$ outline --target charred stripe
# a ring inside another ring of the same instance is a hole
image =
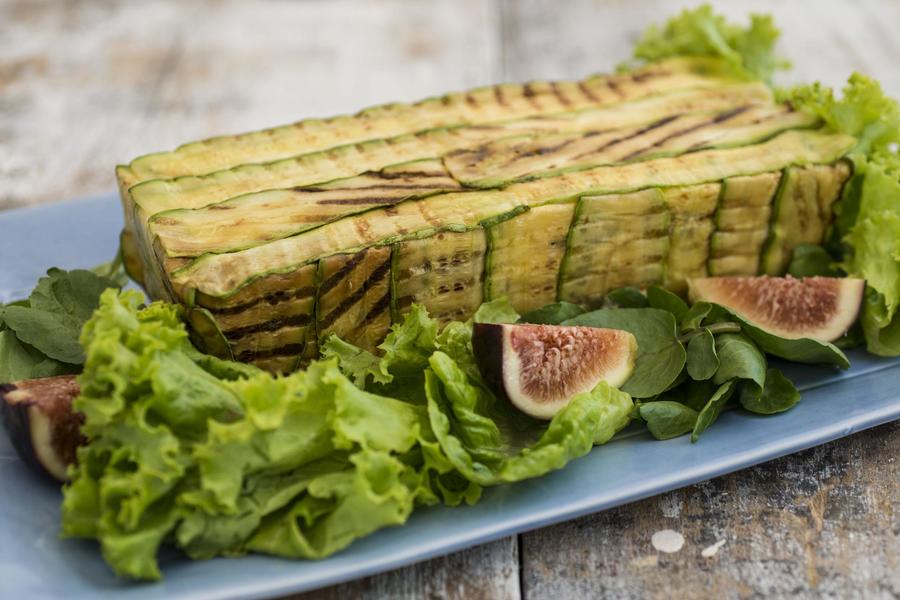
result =
[[[320,296],[328,292],[338,284],[353,271],[358,264],[363,260],[368,252],[368,249],[364,249],[355,254],[337,271],[320,284],[319,291]]]
[[[390,270],[391,262],[390,258],[388,258],[372,272],[368,279],[351,295],[344,299],[341,304],[324,317],[320,325],[322,329],[327,328],[342,314],[361,299],[372,286],[377,283],[387,275]]]
[[[288,290],[273,292],[267,294],[261,297],[244,303],[222,308],[207,308],[214,314],[228,315],[242,312],[260,303],[265,302],[274,305],[288,300],[305,298],[315,294],[315,288],[308,286],[293,290]]]
[[[281,328],[290,326],[294,327],[308,325],[312,320],[310,315],[304,314],[285,318],[276,319],[242,327],[223,332],[226,338],[230,341],[235,341],[249,334],[263,332],[269,332],[277,330]]]

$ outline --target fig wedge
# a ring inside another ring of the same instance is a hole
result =
[[[809,338],[824,342],[831,342],[841,337],[854,323],[858,317],[865,287],[865,280],[850,278],[815,277],[796,278],[789,276],[781,277],[760,276],[756,277],[721,277],[689,279],[689,296],[692,301],[704,300],[724,306],[764,331],[788,339]]]
[[[74,374],[21,381],[10,384],[0,385],[0,407],[4,424],[12,444],[23,461],[37,471],[59,481],[66,481],[66,467],[75,461],[77,447],[86,441],[79,431],[84,417],[72,410],[72,400],[80,393]]]
[[[495,392],[506,398],[522,412],[540,419],[550,419],[565,406],[574,395],[592,390],[599,382],[604,381],[615,387],[622,385],[632,373],[637,349],[636,339],[631,333],[620,330],[587,327],[525,324],[496,324],[476,323],[474,328],[472,341],[474,353],[482,375]]]

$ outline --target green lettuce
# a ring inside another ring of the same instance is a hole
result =
[[[122,576],[151,579],[161,577],[156,558],[161,543],[172,542],[195,559],[257,551],[298,558],[320,558],[341,549],[357,538],[385,526],[403,523],[417,504],[475,502],[481,488],[458,474],[433,434],[425,406],[362,391],[339,371],[336,360],[315,362],[305,371],[278,378],[254,368],[201,355],[190,345],[178,308],[158,302],[142,309],[139,293],[107,291],[81,336],[86,355],[85,369],[79,380],[82,391],[73,406],[86,416],[83,431],[91,442],[78,450],[78,465],[71,470],[71,483],[64,488],[63,535],[98,539],[106,561]]]
[[[836,248],[843,256],[840,266],[849,276],[867,279],[867,287],[861,320],[869,352],[881,355],[900,355],[900,199],[900,156],[897,151],[900,140],[900,106],[897,101],[885,95],[877,81],[863,75],[853,73],[838,99],[832,90],[817,83],[792,89],[781,94],[796,107],[816,115],[831,129],[855,136],[859,142],[849,156],[854,165],[854,174],[835,209],[836,217],[832,235]]]
[[[97,539],[105,559],[119,575],[143,579],[161,578],[157,557],[161,544],[173,544],[194,559],[259,552],[294,558],[321,558],[380,528],[404,523],[417,505],[476,503],[484,486],[542,475],[589,451],[593,444],[606,442],[628,422],[633,403],[627,395],[604,386],[577,397],[549,423],[531,419],[495,397],[482,382],[471,349],[472,323],[452,323],[443,328],[417,305],[392,329],[378,357],[334,337],[325,342],[325,358],[290,376],[277,377],[253,367],[202,355],[190,344],[179,307],[158,302],[142,308],[143,297],[136,292],[107,290],[80,336],[86,359],[74,408],[86,416],[82,432],[91,442],[78,449],[78,463],[70,469],[71,482],[63,489],[62,526],[64,536]],[[499,302],[483,308],[484,318],[518,318]]]
[[[750,14],[750,26],[746,28],[728,22],[723,16],[715,14],[710,5],[702,5],[694,9],[687,9],[677,16],[672,18],[662,27],[652,25],[644,32],[634,48],[634,59],[650,62],[681,55],[706,55],[720,58],[732,74],[742,78],[757,79],[770,82],[776,70],[788,68],[790,63],[775,54],[775,44],[780,34],[770,15]]]

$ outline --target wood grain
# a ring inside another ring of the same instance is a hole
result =
[[[787,598],[897,598],[900,594],[900,460],[900,423],[895,423],[727,476],[568,523],[527,534],[522,539],[523,596],[527,598]],[[670,555],[655,549],[650,541],[653,533],[668,528],[683,534],[686,542],[681,550]],[[725,542],[712,557],[703,557],[702,551],[719,541]]]
[[[499,81],[570,77],[609,70],[625,59],[642,28],[682,9],[682,0],[430,0],[319,1],[233,0],[92,1],[0,0],[0,208],[54,201],[113,190],[112,166],[146,152],[170,148],[187,140],[259,128],[303,118],[349,112],[373,103],[403,100]],[[900,597],[900,487],[900,425],[893,424],[732,475],[579,520],[302,596],[308,598],[763,597]],[[839,86],[851,71],[860,70],[880,79],[887,91],[899,96],[900,2],[885,0],[780,1],[756,0],[751,9],[774,14],[783,31],[782,52],[796,61],[794,71],[779,78],[781,83],[818,79]],[[678,554],[660,554],[650,545],[651,534],[667,527],[683,533],[687,543]],[[732,18],[742,19],[750,3],[730,0],[713,3]],[[710,558],[701,557],[701,550],[722,539],[726,543]]]

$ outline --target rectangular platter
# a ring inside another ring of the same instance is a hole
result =
[[[504,537],[638,500],[760,463],[900,418],[900,359],[879,359],[859,350],[848,353],[853,366],[845,373],[828,368],[779,365],[803,392],[802,400],[792,411],[766,418],[739,411],[726,412],[696,445],[685,436],[660,443],[639,429],[626,430],[611,442],[559,471],[538,479],[487,490],[477,506],[455,508],[437,507],[418,510],[406,526],[383,530],[322,561],[292,561],[263,556],[193,562],[171,552],[161,558],[165,579],[159,583],[135,584],[116,578],[103,562],[96,543],[58,539],[60,492],[54,484],[34,476],[20,463],[5,437],[0,437],[0,575],[4,595],[13,598],[111,598],[140,599],[263,598],[308,590],[392,569]],[[121,213],[117,197],[111,195],[0,213],[0,303],[25,296],[47,267],[87,267],[112,259],[121,225]]]

